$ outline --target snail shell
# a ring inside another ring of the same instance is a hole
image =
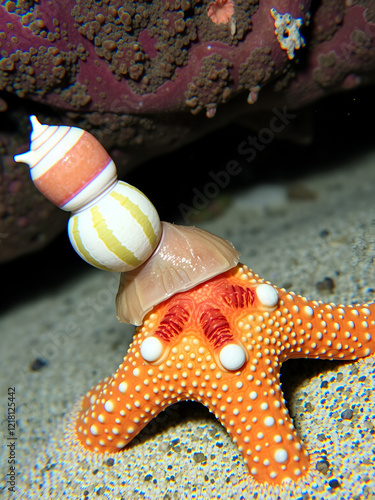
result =
[[[207,231],[195,227],[174,225],[162,221],[163,232],[158,246],[150,259],[136,270],[121,274],[120,283],[116,299],[117,318],[121,321],[140,326],[144,317],[153,307],[175,294],[181,292],[186,291],[234,267],[238,263],[240,254],[229,241],[223,239]]]
[[[143,193],[123,181],[118,181],[116,166],[100,143],[88,132],[75,127],[42,125],[35,116],[31,116],[32,131],[30,152],[15,156],[15,161],[29,163],[32,180],[41,193],[61,209],[72,212],[68,225],[68,233],[72,246],[83,259],[94,266],[102,269],[122,272],[119,289],[116,300],[118,318],[124,322],[140,325],[146,313],[156,305],[177,293],[186,291],[232,268],[238,263],[239,254],[229,242],[201,229],[162,223],[153,205]]]
[[[64,210],[73,212],[68,224],[68,233],[72,245],[79,255],[90,264],[101,269],[116,271],[129,271],[143,264],[150,256],[156,247],[161,237],[161,224],[157,211],[145,195],[132,186],[117,179],[117,170],[113,161],[99,142],[89,133],[76,127],[42,125],[34,115],[30,119],[32,124],[31,147],[29,152],[14,157],[15,161],[29,163],[32,181],[45,197]]]

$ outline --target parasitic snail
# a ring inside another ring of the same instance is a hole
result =
[[[31,116],[32,131],[30,151],[14,156],[15,161],[27,163],[30,168],[31,179],[42,194],[58,207],[71,213],[68,225],[68,233],[71,244],[78,254],[91,265],[104,270],[122,272],[116,302],[118,320],[140,326],[145,315],[156,305],[177,293],[188,290],[234,267],[239,262],[239,254],[230,242],[199,228],[174,225],[161,221],[154,206],[144,194],[128,183],[118,180],[116,166],[99,141],[86,131],[75,127],[63,126],[52,126],[41,124],[35,116]]]

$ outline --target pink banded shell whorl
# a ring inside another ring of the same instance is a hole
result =
[[[15,161],[29,164],[31,177],[38,190],[48,199],[60,208],[67,211],[77,211],[92,201],[112,184],[116,182],[117,174],[116,168],[111,158],[96,138],[89,133],[79,128],[66,126],[52,126],[41,124],[35,116],[31,116],[30,120],[32,124],[31,145],[30,150],[26,153],[15,156]]]
[[[189,290],[198,285],[238,265],[240,255],[230,242],[219,237],[209,232],[195,227],[181,226],[162,222],[163,233],[158,246],[148,261],[137,269],[133,271],[121,274],[120,283],[116,299],[117,317],[120,321],[140,326],[145,315],[156,305],[177,293]]]

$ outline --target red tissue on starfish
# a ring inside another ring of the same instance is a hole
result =
[[[238,266],[188,291],[177,294],[155,307],[145,318],[142,326],[137,329],[134,339],[123,362],[113,376],[94,387],[82,401],[82,411],[76,423],[77,436],[83,445],[92,451],[111,452],[124,448],[150,420],[166,407],[178,401],[187,400],[199,401],[210,409],[225,427],[240,451],[251,475],[260,483],[279,484],[284,480],[296,481],[307,473],[309,468],[308,454],[295,429],[285,404],[279,380],[281,363],[290,358],[309,358],[353,360],[375,352],[374,326],[375,322],[375,303],[352,306],[345,306],[313,301],[276,287],[261,278],[245,266]]]

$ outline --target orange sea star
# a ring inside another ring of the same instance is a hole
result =
[[[232,0],[216,0],[208,5],[207,13],[212,22],[216,24],[224,24],[228,22],[233,15],[234,11],[234,6]]]
[[[375,336],[370,333],[375,324],[375,303],[345,306],[313,301],[276,287],[261,278],[245,266],[238,266],[186,292],[176,294],[152,310],[138,329],[126,356],[115,374],[96,386],[83,399],[81,413],[76,423],[76,433],[82,444],[92,451],[117,451],[127,445],[150,420],[166,407],[178,401],[190,399],[201,402],[210,409],[225,427],[240,450],[251,475],[260,483],[278,484],[287,479],[295,481],[307,474],[309,467],[308,453],[295,430],[284,401],[279,380],[281,363],[290,358],[315,358],[353,360],[375,352]]]

